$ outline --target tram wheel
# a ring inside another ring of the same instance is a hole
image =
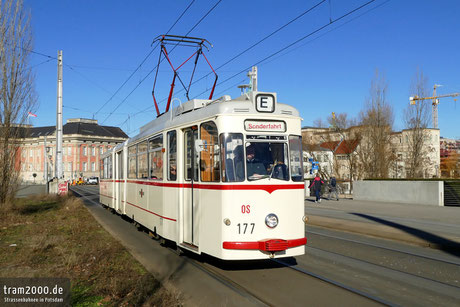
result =
[[[157,242],[160,238],[160,236],[155,232],[149,231],[149,236],[155,240],[157,240]]]

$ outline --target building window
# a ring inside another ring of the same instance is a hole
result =
[[[83,148],[83,155],[86,156],[87,154],[87,148],[85,145]]]
[[[83,162],[83,171],[86,172],[87,170],[87,162]]]
[[[69,162],[68,165],[68,171],[71,172],[72,172],[72,162]]]
[[[33,157],[33,151],[32,147],[29,151],[29,152],[30,155],[28,156]]]
[[[99,151],[100,155],[102,155],[104,152],[104,150],[102,146],[99,148],[100,153]]]
[[[92,172],[96,171],[95,162],[92,162],[91,165],[91,171],[94,171]]]
[[[67,146],[68,150],[68,155],[71,156],[72,152],[71,154],[72,149],[70,145],[68,148]]]
[[[96,149],[97,148],[93,147],[91,149],[91,155],[94,156],[96,155]]]

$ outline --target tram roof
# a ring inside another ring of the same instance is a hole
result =
[[[299,117],[299,112],[293,107],[289,105],[277,102],[276,93],[250,92],[234,99],[227,95],[221,97],[215,100],[193,99],[183,103],[175,108],[171,108],[169,112],[161,114],[161,115],[140,128],[139,134],[131,138],[127,142],[128,144],[144,138],[162,130],[178,126],[181,126],[218,115],[231,115],[274,117]],[[273,112],[267,113],[256,111],[256,97],[260,95],[266,95],[274,97],[274,108]]]

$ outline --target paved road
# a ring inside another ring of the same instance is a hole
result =
[[[223,263],[207,257],[198,257],[189,254],[181,258],[166,248],[162,248],[143,233],[137,232],[132,225],[98,205],[97,187],[78,187],[85,196],[88,208],[103,226],[122,242],[140,262],[160,280],[169,282],[180,288],[188,305],[214,305],[239,306],[267,305],[282,306],[314,305],[371,306],[378,302],[389,305],[431,305],[456,306],[460,300],[460,259],[455,249],[457,242],[455,238],[459,229],[455,221],[460,208],[423,208],[393,204],[357,202],[350,200],[336,202],[323,201],[320,205],[306,200],[306,212],[310,219],[305,231],[308,239],[306,255],[287,260],[286,266],[261,262],[244,262],[237,265]],[[419,247],[426,243],[439,249]],[[358,291],[376,300],[356,295]],[[407,245],[409,238],[418,245]],[[344,290],[344,287],[353,290],[353,294]],[[310,275],[315,275],[323,280],[313,279]],[[393,241],[380,239],[388,237]]]
[[[308,198],[305,202],[305,211],[310,220],[307,224],[363,234],[421,245],[448,251],[460,256],[460,207],[445,207],[378,202],[360,201],[348,199],[343,199],[339,201],[325,200],[318,204],[314,203],[314,198]]]

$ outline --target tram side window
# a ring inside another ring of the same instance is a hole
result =
[[[150,174],[150,178],[155,179],[162,180],[163,178],[163,134],[155,137],[149,141],[149,152]]]
[[[195,146],[195,142],[198,138],[198,128],[195,126],[190,129],[186,129],[184,136],[185,171],[184,175],[186,180],[198,181],[199,173],[199,154]]]
[[[138,169],[137,178],[142,179],[146,179],[148,178],[148,174],[147,170],[148,170],[147,149],[147,141],[145,141],[138,144],[138,148],[137,159]]]
[[[137,176],[137,164],[136,160],[137,156],[137,145],[132,145],[134,146],[129,147],[128,152],[128,178],[133,179],[135,179]]]
[[[112,156],[108,156],[110,157],[107,157],[107,178],[111,179],[112,177],[113,179],[112,174],[113,174],[112,171],[113,170],[112,167]]]
[[[101,179],[105,179],[104,172],[104,159],[101,159],[100,162],[100,175],[99,175]]]
[[[176,131],[171,131],[167,133],[168,151],[168,180],[173,181],[177,180],[177,144]]]
[[[104,160],[104,178],[108,179],[109,178],[108,175],[108,158],[107,156]]]
[[[291,177],[293,181],[303,181],[303,167],[302,162],[303,164],[302,153],[302,145],[301,136],[289,136],[290,159],[291,173]]]
[[[122,156],[122,152],[118,152],[116,156],[117,157],[118,165],[118,178],[116,179],[124,179],[124,168],[123,166],[124,162]]]
[[[222,133],[220,136],[221,160],[222,162],[222,182],[240,182],[244,181],[245,177],[244,162],[243,135],[240,133]]]
[[[218,133],[217,128],[214,122],[206,122],[201,125],[201,138],[204,144],[203,149],[200,153],[200,160],[201,180],[205,182],[220,182],[220,161],[219,152]]]

